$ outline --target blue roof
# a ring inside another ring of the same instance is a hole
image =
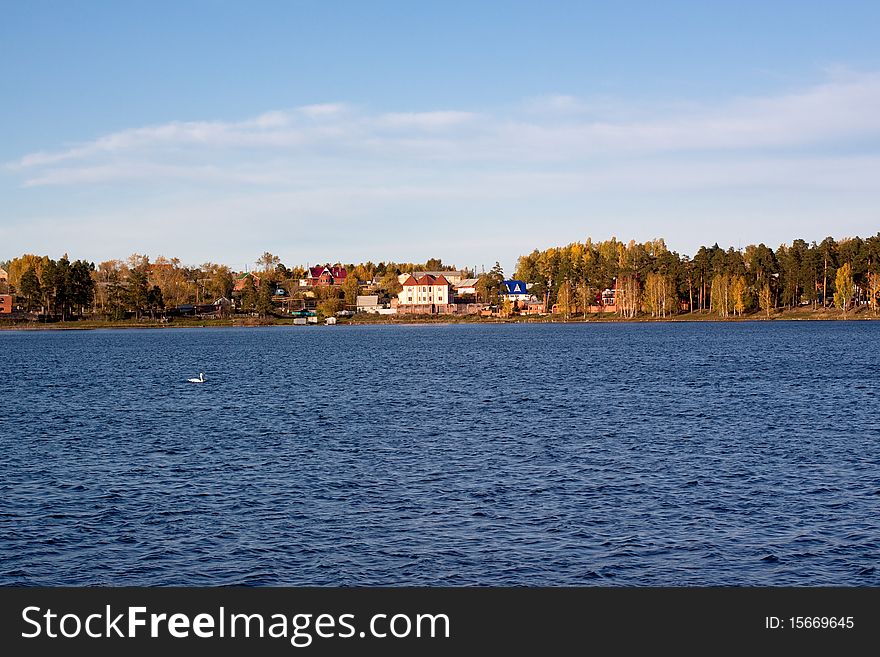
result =
[[[502,282],[506,289],[506,294],[527,294],[527,287],[525,282],[518,280],[506,280]]]

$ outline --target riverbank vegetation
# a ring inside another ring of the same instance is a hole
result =
[[[518,259],[514,278],[528,283],[529,292],[545,303],[546,315],[527,318],[531,321],[583,319],[601,321],[653,319],[712,319],[771,318],[784,319],[869,317],[876,314],[880,305],[880,235],[808,243],[799,239],[772,249],[762,243],[740,249],[703,246],[691,257],[668,249],[662,238],[642,243],[614,239],[598,242],[590,240],[533,252]],[[450,271],[456,269],[436,258],[423,263],[350,263],[345,265],[348,275],[341,285],[310,288],[302,284],[308,268],[284,266],[279,257],[267,252],[258,258],[254,272],[235,272],[223,264],[184,265],[177,259],[134,254],[125,260],[111,260],[99,263],[26,254],[1,264],[0,293],[10,295],[16,310],[4,319],[6,326],[76,321],[78,326],[122,326],[193,325],[190,317],[209,304],[213,324],[290,323],[292,313],[309,311],[319,317],[354,313],[358,294],[372,294],[390,300],[401,290],[400,274],[417,271]],[[362,323],[445,321],[490,321],[518,319],[515,306],[500,296],[504,275],[498,263],[488,273],[460,272],[475,279],[476,301],[493,310],[493,317],[404,317],[391,315],[343,317],[341,321]],[[613,306],[603,304],[605,299],[614,299]]]
[[[692,257],[669,250],[662,239],[642,243],[611,240],[600,242],[587,241],[533,252],[519,259],[514,278],[533,282],[531,291],[555,304],[561,314],[583,313],[590,304],[580,300],[596,298],[605,289],[616,289],[618,314],[631,319],[642,313],[658,319],[693,311],[722,318],[731,318],[760,313],[767,317],[782,309],[808,308],[814,311],[835,307],[845,314],[850,309],[866,306],[876,309],[880,298],[880,236],[864,239],[857,237],[837,241],[829,236],[820,243],[795,240],[774,250],[762,243],[739,249],[702,246]]]

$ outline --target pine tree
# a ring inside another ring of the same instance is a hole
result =
[[[271,288],[273,287],[271,282],[267,280],[262,280],[257,296],[256,309],[260,316],[264,318],[271,313],[273,309]]]
[[[19,284],[19,290],[20,296],[24,297],[25,301],[25,307],[27,311],[31,311],[36,303],[40,300],[42,292],[41,285],[34,268],[30,266],[21,277]]]

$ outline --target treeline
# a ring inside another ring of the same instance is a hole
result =
[[[761,310],[769,314],[775,309],[807,305],[815,309],[833,306],[846,310],[856,305],[869,304],[876,308],[880,297],[880,235],[864,239],[859,237],[837,240],[829,237],[818,243],[797,239],[774,250],[763,244],[751,245],[741,250],[702,246],[693,257],[670,251],[662,238],[643,243],[609,240],[595,243],[591,240],[533,252],[518,259],[515,278],[534,283],[531,290],[566,314],[585,312],[601,300],[603,290],[615,290],[617,312],[630,318],[641,312],[661,318],[687,310],[716,313],[725,318]]]
[[[613,299],[615,312],[628,318],[643,313],[659,318],[690,311],[729,317],[761,311],[769,315],[776,309],[809,306],[815,309],[837,306],[845,312],[856,305],[880,306],[880,235],[835,240],[829,236],[820,243],[799,240],[772,249],[761,243],[741,249],[702,246],[692,257],[669,250],[662,238],[643,243],[608,240],[579,242],[534,252],[518,259],[515,277],[531,284],[530,291],[565,315],[593,312]],[[183,265],[178,258],[157,257],[153,262],[144,254],[99,263],[27,254],[3,264],[8,273],[8,289],[22,307],[64,319],[96,313],[112,319],[155,313],[182,305],[211,303],[222,297],[232,299],[237,273],[222,264]],[[370,283],[371,292],[391,297],[400,291],[399,275],[406,272],[456,270],[435,257],[424,263],[347,263],[348,280],[341,289],[319,290],[327,314],[340,307],[352,307],[364,284]],[[278,256],[266,252],[256,260],[254,273],[267,283],[256,290],[251,281],[234,294],[239,308],[246,312],[270,313],[272,290],[280,286],[296,297],[315,293],[300,289],[299,280],[307,276],[306,266],[287,267]],[[491,270],[476,277],[477,300],[497,305],[504,275],[497,263]]]
[[[56,261],[44,256],[27,255],[7,263],[9,292],[15,294],[24,305],[27,311],[38,307],[47,312],[67,319],[76,314],[81,314],[92,306],[95,288],[94,273],[94,265],[83,260],[70,261],[66,255]]]
[[[184,265],[178,258],[157,257],[154,261],[144,254],[133,254],[126,259],[114,259],[95,264],[82,260],[70,261],[66,254],[57,260],[44,256],[26,254],[1,264],[8,274],[7,289],[0,289],[0,293],[12,293],[27,312],[38,312],[64,320],[89,315],[101,315],[109,319],[122,319],[130,315],[154,314],[183,305],[211,303],[222,297],[231,299],[235,296],[241,311],[268,314],[272,308],[271,296],[278,286],[296,295],[305,294],[299,288],[299,281],[307,276],[307,266],[287,267],[278,256],[266,251],[255,263],[254,272],[265,284],[256,289],[251,278],[246,279],[243,289],[233,294],[237,273],[225,265],[210,262],[197,266]],[[321,290],[327,312],[344,305],[354,305],[361,283],[374,282],[373,289],[392,296],[401,290],[398,274],[421,270],[454,270],[439,259],[431,259],[424,263],[396,263],[392,262],[344,264],[350,277],[338,300],[336,290]]]

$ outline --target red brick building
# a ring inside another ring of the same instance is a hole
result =
[[[345,281],[347,277],[347,273],[346,268],[338,265],[333,266],[329,265],[310,267],[308,270],[308,276],[304,280],[306,286],[314,287],[319,286],[325,286],[342,285]]]
[[[13,296],[6,294],[0,294],[0,314],[11,314],[13,311]]]
[[[252,278],[255,288],[259,288],[261,283],[260,277],[254,274],[250,273],[244,273],[237,278],[234,283],[233,292],[240,292],[244,290],[247,282],[247,278]]]

